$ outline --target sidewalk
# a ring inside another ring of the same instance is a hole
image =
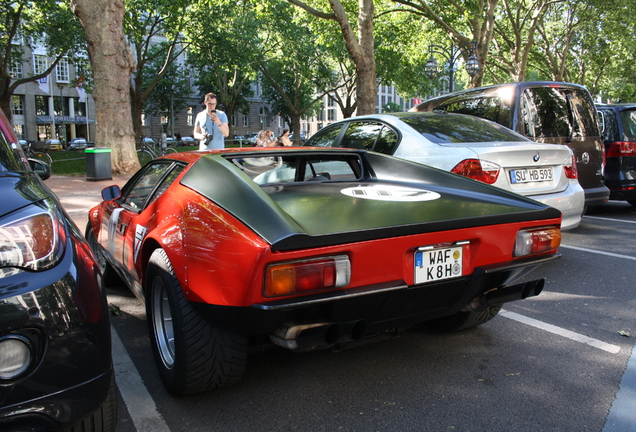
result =
[[[87,181],[85,176],[59,176],[53,175],[44,182],[59,198],[64,208],[74,221],[80,230],[84,232],[88,220],[87,213],[89,209],[98,204],[101,200],[101,190],[106,187],[115,184],[122,187],[130,177],[113,176],[113,180],[93,181]]]

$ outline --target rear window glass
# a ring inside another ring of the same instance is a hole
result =
[[[393,130],[379,122],[363,121],[356,121],[350,123],[340,144],[340,147],[361,149],[378,152],[386,154],[391,154],[397,142],[397,135]]]
[[[357,154],[344,155],[340,154],[328,155],[321,154],[309,155],[299,155],[245,156],[229,158],[235,166],[259,185],[319,181],[356,181],[362,179],[362,164]]]
[[[406,123],[417,131],[430,141],[437,144],[452,143],[504,141],[504,142],[519,141],[527,141],[526,138],[508,129],[496,124],[484,121],[480,119],[468,116],[450,116],[441,115],[437,116],[424,116],[402,117],[401,120]]]
[[[304,144],[305,146],[326,147],[332,147],[334,142],[341,130],[342,124],[337,125],[328,127],[321,131],[309,140]]]
[[[598,136],[598,129],[593,105],[588,94],[582,90],[576,89],[552,87],[540,87],[525,89],[521,98],[521,117],[526,135],[533,138],[562,137],[570,138],[575,137]]]
[[[501,98],[497,96],[488,97],[484,96],[477,98],[469,98],[462,100],[454,101],[448,104],[443,105],[444,111],[448,112],[464,114],[470,115],[490,120],[496,122],[505,124],[508,121],[510,109],[508,105],[502,106]]]
[[[610,109],[604,109],[598,111],[602,113],[603,123],[604,121],[603,140],[608,141],[614,142],[620,140],[620,135],[617,120],[617,116],[614,110]]]
[[[622,138],[626,141],[636,141],[636,110],[625,110],[621,112],[621,118],[623,126],[624,138]]]

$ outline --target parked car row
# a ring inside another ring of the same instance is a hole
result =
[[[481,325],[497,316],[502,304],[542,293],[542,278],[521,284],[515,282],[541,264],[557,258],[562,231],[578,226],[585,207],[620,198],[636,206],[636,105],[596,105],[583,87],[560,83],[518,83],[469,90],[426,101],[411,112],[361,116],[332,123],[307,140],[304,148],[250,148],[169,154],[144,165],[122,189],[113,185],[102,190],[103,202],[90,210],[84,238],[40,181],[51,174],[47,164],[26,158],[5,117],[0,117],[0,186],[4,199],[0,212],[0,428],[10,430],[54,430],[98,424],[101,432],[114,430],[117,417],[107,308],[103,281],[119,278],[146,306],[149,336],[157,369],[167,389],[178,394],[190,394],[230,385],[241,378],[252,346],[276,345],[296,352],[342,347],[422,323],[437,330],[454,331]],[[66,148],[80,151],[91,144],[82,138],[72,140]],[[49,149],[63,149],[60,140],[48,140]],[[599,129],[595,110],[602,114],[603,128]],[[180,143],[196,143],[192,137],[182,137]],[[148,136],[143,143],[156,145]]]
[[[496,122],[521,134],[538,143],[567,145],[574,152],[578,174],[578,180],[585,192],[585,206],[591,207],[602,204],[609,199],[609,190],[604,184],[604,148],[593,101],[589,92],[585,87],[573,84],[557,82],[520,82],[491,86],[461,91],[428,100],[412,108],[411,111],[437,111],[467,114],[487,119]]]

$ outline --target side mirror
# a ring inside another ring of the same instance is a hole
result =
[[[112,185],[103,189],[101,192],[102,197],[104,201],[110,201],[118,199],[121,197],[121,191],[118,185]]]
[[[34,159],[28,159],[31,168],[42,180],[46,180],[51,177],[52,172],[50,166],[46,163],[40,160]]]

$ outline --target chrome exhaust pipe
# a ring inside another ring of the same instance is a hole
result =
[[[368,332],[369,326],[368,322],[365,320],[359,320],[357,321],[353,321],[347,322],[342,324],[343,330],[343,334],[340,340],[342,342],[352,342],[360,340],[364,338]]]
[[[545,279],[541,279],[529,282],[491,291],[485,294],[485,302],[490,306],[500,305],[508,302],[525,299],[530,297],[539,295],[542,291],[545,283]]]
[[[314,324],[302,325],[287,327],[282,327],[278,329],[270,335],[271,341],[275,344],[295,352],[305,352],[329,347],[339,341],[343,334],[343,329],[341,324],[337,323],[318,323]]]
[[[501,305],[508,302],[525,299],[529,297],[536,296],[542,292],[545,282],[545,278],[517,285],[506,287],[490,291],[476,298],[462,309],[466,311],[480,311],[489,307]]]

